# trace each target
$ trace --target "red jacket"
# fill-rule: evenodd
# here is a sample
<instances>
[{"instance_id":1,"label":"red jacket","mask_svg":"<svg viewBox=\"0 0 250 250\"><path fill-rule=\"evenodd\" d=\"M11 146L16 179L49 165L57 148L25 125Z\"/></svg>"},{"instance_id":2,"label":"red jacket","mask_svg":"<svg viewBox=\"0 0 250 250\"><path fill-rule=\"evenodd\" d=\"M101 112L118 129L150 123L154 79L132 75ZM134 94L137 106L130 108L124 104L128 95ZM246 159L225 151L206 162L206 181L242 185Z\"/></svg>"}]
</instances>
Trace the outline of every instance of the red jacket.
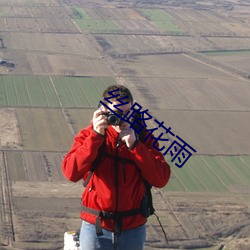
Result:
<instances>
[{"instance_id":1,"label":"red jacket","mask_svg":"<svg viewBox=\"0 0 250 250\"><path fill-rule=\"evenodd\" d=\"M89 182L82 195L82 202L84 206L95 209L108 212L122 211L126 211L139 208L145 189L144 182L142 176L153 186L160 188L164 187L167 183L170 177L170 168L163 156L159 151L152 146L154 140L150 137L144 142L139 141L133 149L129 150L124 143L117 147L118 152L118 156L130 160L126 163L120 160L118 163L118 191L115 184L115 174L114 159L104 155L101 159L98 167ZM62 169L64 174L67 179L76 182L82 179L86 179L86 177L91 168L92 163L97 156L99 148L105 140L105 147L104 152L115 156L118 134L111 126L108 126L105 137L98 134L94 131L91 125L84 129L76 136L72 147L63 160ZM123 218L122 223L122 230L136 227L144 224L147 220L140 214ZM114 231L115 223L113 219L102 219L101 226L109 230ZM95 225L96 216L85 212L81 212L81 218ZM132 159L135 164L131 164Z\"/></svg>"}]
</instances>

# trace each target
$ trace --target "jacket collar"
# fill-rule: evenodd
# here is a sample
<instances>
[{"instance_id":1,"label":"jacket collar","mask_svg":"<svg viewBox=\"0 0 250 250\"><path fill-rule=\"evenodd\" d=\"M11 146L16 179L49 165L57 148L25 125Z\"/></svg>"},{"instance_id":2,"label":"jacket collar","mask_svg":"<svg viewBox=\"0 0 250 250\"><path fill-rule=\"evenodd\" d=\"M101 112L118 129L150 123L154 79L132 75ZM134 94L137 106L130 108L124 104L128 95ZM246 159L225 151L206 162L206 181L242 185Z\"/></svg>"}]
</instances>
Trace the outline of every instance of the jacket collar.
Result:
<instances>
[{"instance_id":1,"label":"jacket collar","mask_svg":"<svg viewBox=\"0 0 250 250\"><path fill-rule=\"evenodd\" d=\"M117 139L119 135L119 133L117 133L117 132L112 126L108 126L107 131L106 131L112 138Z\"/></svg>"}]
</instances>

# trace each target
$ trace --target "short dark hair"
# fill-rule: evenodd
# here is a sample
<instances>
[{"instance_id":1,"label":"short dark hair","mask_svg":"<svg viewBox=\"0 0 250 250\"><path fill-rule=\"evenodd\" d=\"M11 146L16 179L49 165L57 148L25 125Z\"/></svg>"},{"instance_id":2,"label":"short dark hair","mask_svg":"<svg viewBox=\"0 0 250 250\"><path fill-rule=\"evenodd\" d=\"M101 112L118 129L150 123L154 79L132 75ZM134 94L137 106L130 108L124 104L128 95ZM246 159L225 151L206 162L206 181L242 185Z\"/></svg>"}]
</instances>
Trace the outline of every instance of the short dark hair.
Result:
<instances>
[{"instance_id":1,"label":"short dark hair","mask_svg":"<svg viewBox=\"0 0 250 250\"><path fill-rule=\"evenodd\" d=\"M128 99L123 100L125 101L129 100L128 101L133 104L133 97L129 89L126 87L122 85L116 84L118 85L112 85L105 89L103 93L103 98L109 97L111 95L107 92L113 91L117 89L120 89L114 92L116 93L113 94L119 94L119 96L115 98L112 99L118 100L116 99L121 98L128 96ZM107 104L107 101L103 100L104 103Z\"/></svg>"}]
</instances>

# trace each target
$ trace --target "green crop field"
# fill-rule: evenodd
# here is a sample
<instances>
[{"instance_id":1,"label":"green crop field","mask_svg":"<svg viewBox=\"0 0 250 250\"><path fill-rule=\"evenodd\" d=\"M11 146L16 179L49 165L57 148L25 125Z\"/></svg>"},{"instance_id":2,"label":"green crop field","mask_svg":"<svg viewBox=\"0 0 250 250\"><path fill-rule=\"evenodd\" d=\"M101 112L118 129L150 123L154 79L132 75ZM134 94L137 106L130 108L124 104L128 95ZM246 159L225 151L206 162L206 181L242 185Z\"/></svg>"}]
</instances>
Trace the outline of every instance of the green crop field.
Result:
<instances>
[{"instance_id":1,"label":"green crop field","mask_svg":"<svg viewBox=\"0 0 250 250\"><path fill-rule=\"evenodd\" d=\"M140 12L148 19L153 21L157 20L172 21L173 21L173 20L172 16L168 15L167 13L162 10L154 9L139 9Z\"/></svg>"},{"instance_id":2,"label":"green crop field","mask_svg":"<svg viewBox=\"0 0 250 250\"><path fill-rule=\"evenodd\" d=\"M182 33L183 33L183 30L181 29L175 24L174 19L174 18L162 10L154 9L139 9L139 12L144 15L147 19L151 21L159 28L165 31L169 32L173 32L177 34Z\"/></svg>"},{"instance_id":3,"label":"green crop field","mask_svg":"<svg viewBox=\"0 0 250 250\"><path fill-rule=\"evenodd\" d=\"M152 22L154 23L154 24L161 29L168 32L172 32L176 34L176 35L181 34L184 32L179 28L172 22L170 21L166 21L156 20Z\"/></svg>"},{"instance_id":4,"label":"green crop field","mask_svg":"<svg viewBox=\"0 0 250 250\"><path fill-rule=\"evenodd\" d=\"M73 18L76 19L91 19L91 18L84 9L77 7L72 7L71 10L72 14L71 12Z\"/></svg>"},{"instance_id":5,"label":"green crop field","mask_svg":"<svg viewBox=\"0 0 250 250\"><path fill-rule=\"evenodd\" d=\"M243 185L249 185L250 181L250 169L248 164L243 161L241 157L227 157L229 158L225 158L224 161L225 163L232 172L239 180L242 184ZM246 157L245 158L246 160Z\"/></svg>"},{"instance_id":6,"label":"green crop field","mask_svg":"<svg viewBox=\"0 0 250 250\"><path fill-rule=\"evenodd\" d=\"M116 83L115 79L111 77L69 77L55 76L51 77L47 76L0 76L0 107L66 107L96 107L103 90L108 86Z\"/></svg>"},{"instance_id":7,"label":"green crop field","mask_svg":"<svg viewBox=\"0 0 250 250\"><path fill-rule=\"evenodd\" d=\"M94 19L90 16L87 13L84 9L76 7L75 7L71 9L71 10L73 18L77 24L80 29L91 32L97 32L114 31L119 29L119 28L112 20L108 20Z\"/></svg>"},{"instance_id":8,"label":"green crop field","mask_svg":"<svg viewBox=\"0 0 250 250\"><path fill-rule=\"evenodd\" d=\"M169 185L165 188L170 191L187 191L191 192L193 191L200 192L204 191L211 192L227 192L231 191L234 187L239 188L237 187L243 188L248 186L250 182L250 156L240 156L236 157L228 156L191 156L184 166L181 168L176 167L172 162L171 164L171 158L167 157L166 158L168 162L171 166L172 174Z\"/></svg>"},{"instance_id":9,"label":"green crop field","mask_svg":"<svg viewBox=\"0 0 250 250\"><path fill-rule=\"evenodd\" d=\"M16 111L22 139L23 148L29 150L35 149L44 150L57 150L62 151L69 147L73 139L63 115L60 110L43 111L43 107L56 108L66 107L71 109L65 110L74 132L78 132L83 126L88 125L94 108L96 108L103 90L109 85L117 83L113 77L74 77L52 76L7 76L5 75L0 77L0 106L5 107L42 108L37 110L19 109ZM172 163L170 158L166 155L167 160L171 164L172 174L170 182L166 189L171 191L208 192L227 192L236 187L244 188L250 183L250 157L246 156L235 157L229 156L199 156L193 155L182 168L179 168ZM68 135L58 145L60 134ZM60 132L54 125L60 120ZM40 137L39 130L48 135ZM77 108L84 108L82 111Z\"/></svg>"},{"instance_id":10,"label":"green crop field","mask_svg":"<svg viewBox=\"0 0 250 250\"><path fill-rule=\"evenodd\" d=\"M84 20L80 19L76 19L75 21L79 27L83 30L91 32L101 32L110 31L114 32L117 30L119 30L119 27L111 20L100 20L88 19Z\"/></svg>"}]
</instances>

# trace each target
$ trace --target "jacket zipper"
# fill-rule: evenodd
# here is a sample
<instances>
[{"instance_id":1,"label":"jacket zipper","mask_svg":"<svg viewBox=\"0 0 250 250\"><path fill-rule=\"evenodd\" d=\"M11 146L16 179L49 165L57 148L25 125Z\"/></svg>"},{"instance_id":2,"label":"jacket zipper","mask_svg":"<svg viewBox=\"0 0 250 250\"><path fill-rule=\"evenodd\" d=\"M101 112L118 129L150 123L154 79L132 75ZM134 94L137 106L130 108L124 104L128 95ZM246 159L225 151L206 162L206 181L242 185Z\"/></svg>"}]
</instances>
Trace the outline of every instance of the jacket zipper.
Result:
<instances>
[{"instance_id":1,"label":"jacket zipper","mask_svg":"<svg viewBox=\"0 0 250 250\"><path fill-rule=\"evenodd\" d=\"M123 177L124 183L126 183L126 159L124 159L123 158L122 163Z\"/></svg>"},{"instance_id":2,"label":"jacket zipper","mask_svg":"<svg viewBox=\"0 0 250 250\"><path fill-rule=\"evenodd\" d=\"M119 165L118 160L118 147L116 147L115 160L114 164L115 172L115 178L114 182L115 180L116 194L116 213L118 210L118 204L119 192L118 187L119 189L119 185L118 176L119 178L118 170L118 166L119 168L118 163Z\"/></svg>"},{"instance_id":3,"label":"jacket zipper","mask_svg":"<svg viewBox=\"0 0 250 250\"><path fill-rule=\"evenodd\" d=\"M118 212L119 210L119 167L118 154L119 140L118 138L118 142L116 146L115 159L114 163L115 173L115 179L116 195L116 207L115 212L116 216L115 221L115 233L114 238L115 236L114 247L115 247L117 243L117 234L120 234L121 226L121 219Z\"/></svg>"}]
</instances>

